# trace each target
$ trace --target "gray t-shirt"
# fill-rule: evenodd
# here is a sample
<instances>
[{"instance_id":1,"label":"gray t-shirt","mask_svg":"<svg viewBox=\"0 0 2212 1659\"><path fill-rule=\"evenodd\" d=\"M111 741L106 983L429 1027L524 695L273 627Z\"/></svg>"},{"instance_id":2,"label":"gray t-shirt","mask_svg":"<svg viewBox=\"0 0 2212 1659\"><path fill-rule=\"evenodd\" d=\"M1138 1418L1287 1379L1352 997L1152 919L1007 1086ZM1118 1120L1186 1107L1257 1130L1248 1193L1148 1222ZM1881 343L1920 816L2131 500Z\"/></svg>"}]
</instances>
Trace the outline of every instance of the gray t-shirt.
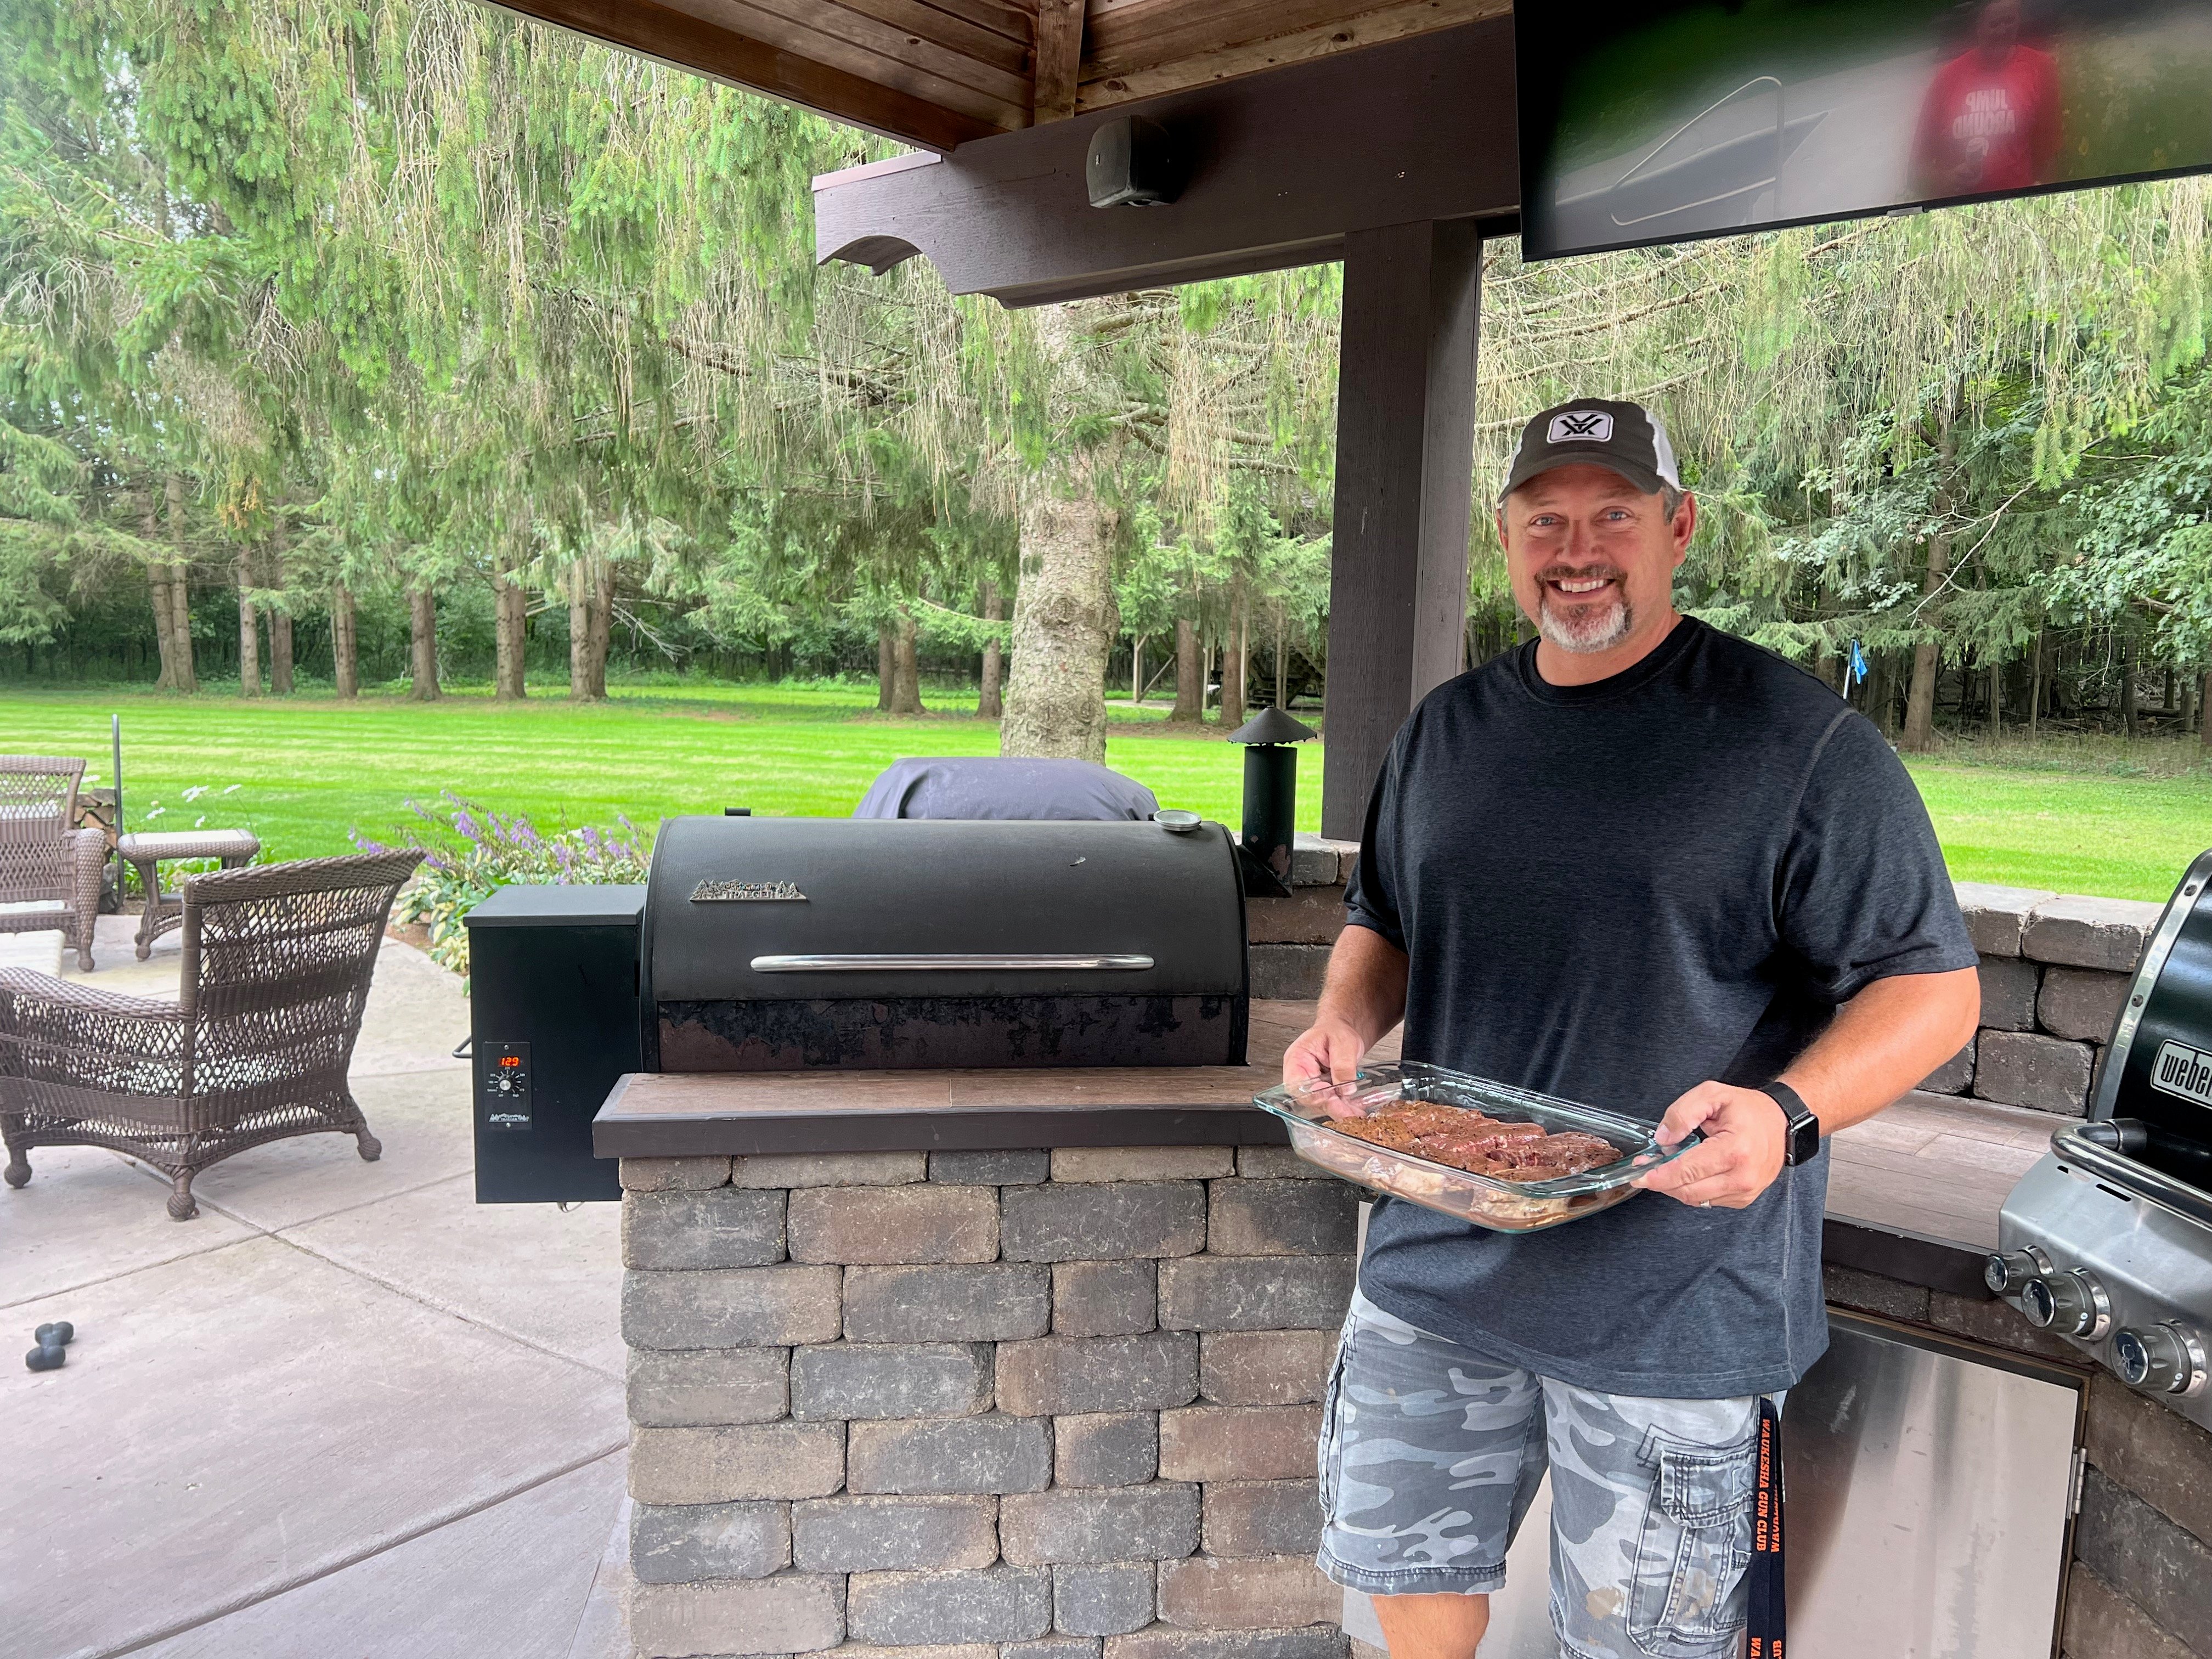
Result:
<instances>
[{"instance_id":1,"label":"gray t-shirt","mask_svg":"<svg viewBox=\"0 0 2212 1659\"><path fill-rule=\"evenodd\" d=\"M1403 1054L1648 1120L1705 1079L1753 1085L1778 1075L1844 1001L1876 978L1971 968L1977 962L1923 802L1879 732L1814 678L1755 646L1685 618L1654 653L1618 677L1580 688L1546 684L1528 644L1455 679L1426 697L1399 732L1370 801L1349 916L1407 950L1410 961ZM1825 1150L1741 1210L1698 1208L1648 1192L1591 1217L1528 1236L1487 1232L1408 1203L1382 1201L1372 1214L1359 1282L1370 1300L1407 1322L1570 1385L1644 1397L1730 1398L1793 1386L1827 1343L1820 1262L1827 1159Z\"/></svg>"}]
</instances>

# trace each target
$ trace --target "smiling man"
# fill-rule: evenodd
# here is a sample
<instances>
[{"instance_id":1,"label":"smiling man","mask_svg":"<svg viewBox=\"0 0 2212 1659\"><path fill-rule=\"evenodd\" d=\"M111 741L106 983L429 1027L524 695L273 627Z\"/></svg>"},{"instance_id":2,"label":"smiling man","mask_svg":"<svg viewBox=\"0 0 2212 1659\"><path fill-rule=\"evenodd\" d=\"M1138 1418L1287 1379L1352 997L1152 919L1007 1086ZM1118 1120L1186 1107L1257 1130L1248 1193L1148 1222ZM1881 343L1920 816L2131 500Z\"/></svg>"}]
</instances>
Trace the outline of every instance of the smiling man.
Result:
<instances>
[{"instance_id":1,"label":"smiling man","mask_svg":"<svg viewBox=\"0 0 2212 1659\"><path fill-rule=\"evenodd\" d=\"M1512 1536L1548 1466L1553 1478L1552 1618L1569 1659L1722 1659L1741 1643L1759 1400L1790 1389L1826 1345L1820 1263L1826 1165L1820 1137L1871 1116L1965 1046L1979 1012L1976 961L1917 792L1879 732L1820 682L1767 652L1676 613L1671 589L1698 520L1662 423L1638 404L1586 399L1539 414L1524 429L1497 516L1515 592L1540 637L1437 689L1401 729L1373 793L1348 913L1315 1023L1285 1055L1285 1079L1352 1073L1363 1053L1403 1018L1405 1055L1663 1123L1669 1142L1701 1129L1703 1143L1644 1179L1645 1196L1546 1232L1500 1235L1387 1199L1374 1209L1322 1431L1322 1570L1372 1597L1395 1659L1473 1659Z\"/></svg>"}]
</instances>

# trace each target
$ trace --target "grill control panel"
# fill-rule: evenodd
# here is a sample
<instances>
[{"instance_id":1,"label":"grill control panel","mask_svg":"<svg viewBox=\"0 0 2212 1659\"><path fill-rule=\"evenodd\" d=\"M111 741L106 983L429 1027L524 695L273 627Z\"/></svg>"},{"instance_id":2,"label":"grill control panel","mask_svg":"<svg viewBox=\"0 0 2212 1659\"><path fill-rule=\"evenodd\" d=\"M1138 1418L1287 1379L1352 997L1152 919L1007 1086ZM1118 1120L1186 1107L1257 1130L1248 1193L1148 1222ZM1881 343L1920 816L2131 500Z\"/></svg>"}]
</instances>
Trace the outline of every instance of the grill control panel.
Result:
<instances>
[{"instance_id":1,"label":"grill control panel","mask_svg":"<svg viewBox=\"0 0 2212 1659\"><path fill-rule=\"evenodd\" d=\"M522 1132L532 1127L532 1080L528 1042L506 1042L481 1044L477 1049L482 1073L481 1097L484 1103L486 1129L497 1132Z\"/></svg>"},{"instance_id":2,"label":"grill control panel","mask_svg":"<svg viewBox=\"0 0 2212 1659\"><path fill-rule=\"evenodd\" d=\"M2022 1178L2005 1203L2000 1221L2000 1249L1984 1265L1988 1285L2033 1325L2067 1340L2127 1384L2206 1427L2212 1427L2212 1367L2208 1367L2205 1332L2212 1329L2212 1228L2048 1155Z\"/></svg>"}]
</instances>

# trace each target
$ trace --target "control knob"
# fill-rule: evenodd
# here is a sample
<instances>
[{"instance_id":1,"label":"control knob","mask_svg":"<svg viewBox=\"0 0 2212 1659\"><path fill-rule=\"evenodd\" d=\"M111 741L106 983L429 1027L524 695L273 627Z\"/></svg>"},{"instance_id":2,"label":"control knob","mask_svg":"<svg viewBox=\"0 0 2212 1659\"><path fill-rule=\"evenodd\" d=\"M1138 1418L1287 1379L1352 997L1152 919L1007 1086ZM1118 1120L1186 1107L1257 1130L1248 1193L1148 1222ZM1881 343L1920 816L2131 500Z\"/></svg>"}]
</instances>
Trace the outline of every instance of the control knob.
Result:
<instances>
[{"instance_id":1,"label":"control knob","mask_svg":"<svg viewBox=\"0 0 2212 1659\"><path fill-rule=\"evenodd\" d=\"M2039 1247L2029 1245L2019 1250L1993 1254L1985 1259L1984 1280L1992 1292L2000 1296L2018 1295L2026 1284L2052 1271L2052 1262Z\"/></svg>"},{"instance_id":2,"label":"control knob","mask_svg":"<svg viewBox=\"0 0 2212 1659\"><path fill-rule=\"evenodd\" d=\"M2130 1386L2154 1393L2185 1395L2198 1392L2205 1384L2206 1362L2202 1340L2193 1332L2176 1323L2167 1322L2148 1327L2123 1328L2113 1339L2113 1352L2118 1375Z\"/></svg>"},{"instance_id":3,"label":"control knob","mask_svg":"<svg viewBox=\"0 0 2212 1659\"><path fill-rule=\"evenodd\" d=\"M2031 1325L2063 1336L2094 1340L2102 1337L2111 1324L2110 1301L2100 1283L2085 1271L2045 1273L2026 1283L2021 1293L2021 1309Z\"/></svg>"}]
</instances>

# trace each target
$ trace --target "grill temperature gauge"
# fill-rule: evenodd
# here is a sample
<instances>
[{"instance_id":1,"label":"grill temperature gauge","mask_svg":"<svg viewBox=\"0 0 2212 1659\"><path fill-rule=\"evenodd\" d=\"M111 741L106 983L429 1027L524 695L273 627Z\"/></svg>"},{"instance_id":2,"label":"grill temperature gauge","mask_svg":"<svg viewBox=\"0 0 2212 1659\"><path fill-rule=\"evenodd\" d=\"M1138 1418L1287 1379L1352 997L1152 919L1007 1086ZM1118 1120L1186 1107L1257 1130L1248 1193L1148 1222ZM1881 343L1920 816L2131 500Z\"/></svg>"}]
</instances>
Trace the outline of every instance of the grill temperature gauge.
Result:
<instances>
[{"instance_id":1,"label":"grill temperature gauge","mask_svg":"<svg viewBox=\"0 0 2212 1659\"><path fill-rule=\"evenodd\" d=\"M2202 1341L2195 1333L2178 1324L2168 1322L2149 1327L2124 1328L2112 1340L2117 1371L2130 1386L2156 1393L2190 1395L2203 1389L2206 1378L2206 1360Z\"/></svg>"},{"instance_id":2,"label":"grill temperature gauge","mask_svg":"<svg viewBox=\"0 0 2212 1659\"><path fill-rule=\"evenodd\" d=\"M2100 1283L2086 1272L2075 1270L2059 1273L2047 1273L2029 1281L2021 1291L2021 1308L2030 1324L2061 1335L2094 1340L2103 1336L2111 1325L2110 1301Z\"/></svg>"}]
</instances>

